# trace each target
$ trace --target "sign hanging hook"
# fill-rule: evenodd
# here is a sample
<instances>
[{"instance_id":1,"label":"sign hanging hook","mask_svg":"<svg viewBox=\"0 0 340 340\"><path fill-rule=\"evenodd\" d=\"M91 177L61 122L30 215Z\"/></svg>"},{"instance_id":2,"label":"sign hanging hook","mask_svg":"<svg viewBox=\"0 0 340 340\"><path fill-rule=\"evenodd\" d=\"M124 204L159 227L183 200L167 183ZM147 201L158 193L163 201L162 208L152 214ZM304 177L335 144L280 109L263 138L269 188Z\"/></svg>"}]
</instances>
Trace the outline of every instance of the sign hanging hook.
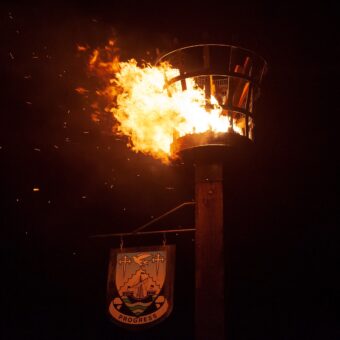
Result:
<instances>
[{"instance_id":1,"label":"sign hanging hook","mask_svg":"<svg viewBox=\"0 0 340 340\"><path fill-rule=\"evenodd\" d=\"M122 234L120 237L120 251L122 252L124 244L123 238Z\"/></svg>"},{"instance_id":2,"label":"sign hanging hook","mask_svg":"<svg viewBox=\"0 0 340 340\"><path fill-rule=\"evenodd\" d=\"M163 246L167 245L166 244L166 240L167 242L166 238L166 234L164 231L163 236Z\"/></svg>"}]
</instances>

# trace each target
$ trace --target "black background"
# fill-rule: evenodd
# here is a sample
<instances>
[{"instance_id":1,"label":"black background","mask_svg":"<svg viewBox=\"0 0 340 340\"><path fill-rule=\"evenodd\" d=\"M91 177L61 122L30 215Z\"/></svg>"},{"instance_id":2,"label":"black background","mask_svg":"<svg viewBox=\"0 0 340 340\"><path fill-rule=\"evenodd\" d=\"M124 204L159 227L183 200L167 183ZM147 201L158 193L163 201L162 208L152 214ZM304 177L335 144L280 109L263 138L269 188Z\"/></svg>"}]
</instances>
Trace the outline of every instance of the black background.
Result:
<instances>
[{"instance_id":1,"label":"black background","mask_svg":"<svg viewBox=\"0 0 340 340\"><path fill-rule=\"evenodd\" d=\"M178 2L112 1L106 3L98 1L88 5L58 2L1 5L1 124L0 130L1 192L2 303L1 334L3 339L193 339L194 263L192 234L169 236L167 242L177 244L177 259L174 310L170 317L155 328L138 333L130 333L111 324L106 317L105 295L109 248L120 246L117 239L89 239L89 235L131 230L184 201L193 199L193 179L191 167L166 166L147 156L131 152L126 146L126 140L107 134L107 127L93 123L86 102L74 89L87 83L86 61L77 51L77 44L95 47L105 44L108 38L117 36L123 57L152 58L157 47L164 52L180 46L201 42L216 42L240 45L255 50L268 61L269 67L255 111L257 115L256 147L248 163L229 172L225 190L227 291L226 304L229 339L340 339L340 329L336 314L338 291L337 277L336 198L336 148L335 139L337 107L336 26L335 9L321 3L291 4L287 2L257 3ZM193 210L189 208L160 223L157 227L193 226ZM162 244L162 237L125 240L123 245Z\"/></svg>"}]
</instances>

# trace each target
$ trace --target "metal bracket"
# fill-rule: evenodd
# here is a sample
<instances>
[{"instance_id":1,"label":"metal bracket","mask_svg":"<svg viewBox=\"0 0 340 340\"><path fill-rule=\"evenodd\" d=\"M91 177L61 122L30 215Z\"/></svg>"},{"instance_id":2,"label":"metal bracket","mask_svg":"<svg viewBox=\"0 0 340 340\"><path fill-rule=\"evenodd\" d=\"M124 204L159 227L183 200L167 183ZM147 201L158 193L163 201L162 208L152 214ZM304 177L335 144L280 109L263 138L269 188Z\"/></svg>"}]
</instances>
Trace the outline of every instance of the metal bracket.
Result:
<instances>
[{"instance_id":1,"label":"metal bracket","mask_svg":"<svg viewBox=\"0 0 340 340\"><path fill-rule=\"evenodd\" d=\"M137 228L131 232L123 233L98 234L89 236L89 238L100 238L115 237L119 237L122 239L123 236L132 236L152 234L160 234L175 233L190 232L195 231L195 228L188 228L170 229L166 230L148 231L142 231L154 223L159 221L165 217L177 211L186 206L193 205L195 205L195 202L191 201L187 202L185 202L174 208L155 218L141 226Z\"/></svg>"}]
</instances>

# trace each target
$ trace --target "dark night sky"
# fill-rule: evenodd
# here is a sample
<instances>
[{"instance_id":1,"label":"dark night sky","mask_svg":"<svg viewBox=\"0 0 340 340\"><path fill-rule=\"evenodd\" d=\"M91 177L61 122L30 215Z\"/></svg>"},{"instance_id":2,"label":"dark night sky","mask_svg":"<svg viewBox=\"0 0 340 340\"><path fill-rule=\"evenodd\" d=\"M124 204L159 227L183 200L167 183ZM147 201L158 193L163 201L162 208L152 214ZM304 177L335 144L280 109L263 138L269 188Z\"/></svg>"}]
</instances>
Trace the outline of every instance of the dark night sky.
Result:
<instances>
[{"instance_id":1,"label":"dark night sky","mask_svg":"<svg viewBox=\"0 0 340 340\"><path fill-rule=\"evenodd\" d=\"M106 133L105 127L92 123L85 101L74 89L88 82L84 60L77 51L76 44L102 45L112 36L117 37L124 57L146 58L149 50L152 56L156 47L165 52L179 46L200 42L219 42L239 45L255 50L268 61L269 67L255 111L258 117L256 147L247 168L239 169L229 176L225 211L226 215L228 295L227 317L230 339L340 339L340 331L336 316L338 289L336 281L337 262L336 215L335 116L336 96L330 93L335 88L336 66L331 54L335 53L335 10L320 4L297 5L284 2L269 5L251 4L209 3L206 7L198 2L180 2L111 1L106 3L96 1L91 5L57 2L31 5L1 4L1 76L2 88L0 137L1 182L2 278L1 305L5 313L1 321L1 336L7 339L193 339L193 296L194 278L193 235L170 237L168 241L177 245L176 291L174 312L163 324L140 334L129 333L111 324L105 316L106 272L109 248L118 246L118 240L89 240L88 235L133 229L182 202L193 198L192 168L188 167L166 166L151 158L128 150L125 141ZM157 226L193 226L193 212L189 208ZM158 238L139 240L124 240L127 246L142 243L163 242ZM40 187L40 192L33 192L33 187Z\"/></svg>"}]
</instances>

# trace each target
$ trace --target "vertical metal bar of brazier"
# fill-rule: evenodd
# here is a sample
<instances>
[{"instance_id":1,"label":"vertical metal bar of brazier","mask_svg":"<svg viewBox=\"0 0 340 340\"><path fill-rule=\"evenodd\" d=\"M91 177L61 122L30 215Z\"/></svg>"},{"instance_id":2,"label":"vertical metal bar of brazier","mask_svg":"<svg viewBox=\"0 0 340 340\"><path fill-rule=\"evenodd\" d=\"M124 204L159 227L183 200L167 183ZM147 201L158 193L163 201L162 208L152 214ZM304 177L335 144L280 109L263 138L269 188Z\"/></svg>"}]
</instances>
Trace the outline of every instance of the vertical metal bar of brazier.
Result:
<instances>
[{"instance_id":1,"label":"vertical metal bar of brazier","mask_svg":"<svg viewBox=\"0 0 340 340\"><path fill-rule=\"evenodd\" d=\"M195 171L196 227L195 243L196 245L196 297L195 301L196 305L195 309L196 335L195 339L200 340L206 340L210 339L219 340L225 339L224 326L224 263L223 240L223 167L219 162L214 164L196 164Z\"/></svg>"}]
</instances>

